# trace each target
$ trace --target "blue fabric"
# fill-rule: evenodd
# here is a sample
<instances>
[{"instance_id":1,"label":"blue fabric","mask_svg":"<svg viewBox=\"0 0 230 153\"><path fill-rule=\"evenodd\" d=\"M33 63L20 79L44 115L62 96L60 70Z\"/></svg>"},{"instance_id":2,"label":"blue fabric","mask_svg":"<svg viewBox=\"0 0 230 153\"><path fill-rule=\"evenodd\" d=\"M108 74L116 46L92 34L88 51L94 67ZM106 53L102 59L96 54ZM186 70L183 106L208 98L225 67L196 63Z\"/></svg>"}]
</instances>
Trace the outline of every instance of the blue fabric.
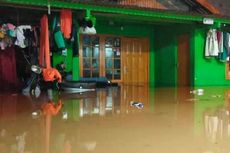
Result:
<instances>
[{"instance_id":1,"label":"blue fabric","mask_svg":"<svg viewBox=\"0 0 230 153\"><path fill-rule=\"evenodd\" d=\"M83 78L79 78L79 81L86 81L99 82L108 82L108 79L105 77L97 77L87 78L81 77Z\"/></svg>"}]
</instances>

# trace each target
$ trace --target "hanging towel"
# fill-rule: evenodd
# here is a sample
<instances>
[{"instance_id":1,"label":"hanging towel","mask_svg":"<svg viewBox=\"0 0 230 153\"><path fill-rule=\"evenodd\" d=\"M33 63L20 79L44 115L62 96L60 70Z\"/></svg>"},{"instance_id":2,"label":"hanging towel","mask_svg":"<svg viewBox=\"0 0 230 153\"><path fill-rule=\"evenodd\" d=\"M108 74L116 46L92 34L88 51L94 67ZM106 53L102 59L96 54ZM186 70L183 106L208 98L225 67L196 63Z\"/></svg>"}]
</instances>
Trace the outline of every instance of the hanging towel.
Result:
<instances>
[{"instance_id":1,"label":"hanging towel","mask_svg":"<svg viewBox=\"0 0 230 153\"><path fill-rule=\"evenodd\" d=\"M217 36L216 29L210 29L207 34L206 40L205 51L205 56L207 57L214 56L218 56L219 50Z\"/></svg>"},{"instance_id":2,"label":"hanging towel","mask_svg":"<svg viewBox=\"0 0 230 153\"><path fill-rule=\"evenodd\" d=\"M40 47L39 64L43 67L49 68L51 67L50 58L49 41L49 36L48 23L48 19L47 15L44 15L41 20L40 22L41 26L40 43Z\"/></svg>"},{"instance_id":3,"label":"hanging towel","mask_svg":"<svg viewBox=\"0 0 230 153\"><path fill-rule=\"evenodd\" d=\"M224 36L224 41L223 39L224 44L224 48L226 52L227 60L228 61L229 61L230 51L230 34L226 32L222 35Z\"/></svg>"},{"instance_id":4,"label":"hanging towel","mask_svg":"<svg viewBox=\"0 0 230 153\"><path fill-rule=\"evenodd\" d=\"M61 27L61 31L63 32L64 38L70 39L69 38L71 37L72 21L72 11L68 9L63 9L62 8L60 17Z\"/></svg>"}]
</instances>

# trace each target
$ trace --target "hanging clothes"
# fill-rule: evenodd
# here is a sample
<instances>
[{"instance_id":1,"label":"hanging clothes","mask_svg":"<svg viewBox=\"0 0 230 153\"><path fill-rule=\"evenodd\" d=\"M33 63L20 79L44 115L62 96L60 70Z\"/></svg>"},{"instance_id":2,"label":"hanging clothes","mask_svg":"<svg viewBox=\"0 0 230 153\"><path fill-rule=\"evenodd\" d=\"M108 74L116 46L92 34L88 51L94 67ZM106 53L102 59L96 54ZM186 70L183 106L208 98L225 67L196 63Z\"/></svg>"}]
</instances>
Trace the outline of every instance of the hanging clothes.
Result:
<instances>
[{"instance_id":1,"label":"hanging clothes","mask_svg":"<svg viewBox=\"0 0 230 153\"><path fill-rule=\"evenodd\" d=\"M53 36L52 40L53 42L52 47L53 51L60 52L63 54L61 55L67 56L67 51L64 38L63 35L63 33L61 31L60 23L57 19L57 17L54 17L53 22L52 31L53 35L51 36Z\"/></svg>"},{"instance_id":2,"label":"hanging clothes","mask_svg":"<svg viewBox=\"0 0 230 153\"><path fill-rule=\"evenodd\" d=\"M223 53L224 49L222 48L224 47L223 44L223 32L219 31L215 32L217 33L217 39L218 43L219 53Z\"/></svg>"},{"instance_id":3,"label":"hanging clothes","mask_svg":"<svg viewBox=\"0 0 230 153\"><path fill-rule=\"evenodd\" d=\"M68 9L62 9L61 12L60 18L61 28L62 33L63 31L64 38L69 39L71 37L72 21L72 11Z\"/></svg>"},{"instance_id":4,"label":"hanging clothes","mask_svg":"<svg viewBox=\"0 0 230 153\"><path fill-rule=\"evenodd\" d=\"M206 41L205 52L205 56L207 57L214 56L218 56L219 50L217 36L216 29L210 29L207 34Z\"/></svg>"},{"instance_id":5,"label":"hanging clothes","mask_svg":"<svg viewBox=\"0 0 230 153\"><path fill-rule=\"evenodd\" d=\"M217 34L219 47L220 52L218 57L219 61L224 62L228 61L227 60L227 56L228 56L226 45L225 47L224 43L226 39L226 33L222 32L221 31L221 35L220 33Z\"/></svg>"},{"instance_id":6,"label":"hanging clothes","mask_svg":"<svg viewBox=\"0 0 230 153\"><path fill-rule=\"evenodd\" d=\"M230 51L230 33L226 33L228 32L224 33L224 48L226 49L227 55L227 61L229 61Z\"/></svg>"},{"instance_id":7,"label":"hanging clothes","mask_svg":"<svg viewBox=\"0 0 230 153\"><path fill-rule=\"evenodd\" d=\"M19 86L19 84L16 71L16 66L15 51L13 47L9 47L4 50L5 51L0 51L0 78L1 86L0 90L6 91L7 90L17 90Z\"/></svg>"},{"instance_id":8,"label":"hanging clothes","mask_svg":"<svg viewBox=\"0 0 230 153\"><path fill-rule=\"evenodd\" d=\"M41 26L40 43L40 49L39 62L40 66L44 67L49 68L51 67L50 58L49 40L49 36L48 23L48 19L47 15L44 15L41 20L40 22Z\"/></svg>"},{"instance_id":9,"label":"hanging clothes","mask_svg":"<svg viewBox=\"0 0 230 153\"><path fill-rule=\"evenodd\" d=\"M23 25L19 26L15 29L16 37L17 38L15 42L15 46L16 45L22 48L28 47L25 45L25 39L26 37L24 35L24 30L28 29L31 30L31 26L29 25Z\"/></svg>"}]
</instances>

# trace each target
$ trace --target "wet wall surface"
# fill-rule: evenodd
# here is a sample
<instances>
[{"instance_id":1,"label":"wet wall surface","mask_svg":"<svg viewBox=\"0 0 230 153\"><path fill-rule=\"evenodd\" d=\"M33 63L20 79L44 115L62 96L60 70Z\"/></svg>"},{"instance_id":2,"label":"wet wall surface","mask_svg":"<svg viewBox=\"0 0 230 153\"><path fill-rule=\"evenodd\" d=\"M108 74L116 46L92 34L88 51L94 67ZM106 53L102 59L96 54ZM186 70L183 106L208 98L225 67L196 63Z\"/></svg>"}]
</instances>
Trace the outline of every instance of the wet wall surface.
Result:
<instances>
[{"instance_id":1,"label":"wet wall surface","mask_svg":"<svg viewBox=\"0 0 230 153\"><path fill-rule=\"evenodd\" d=\"M226 87L208 87L196 89L184 88L150 88L143 86L122 86L99 89L94 92L87 92L79 94L61 93L54 92L54 96L52 101L48 100L46 93L44 93L38 98L28 96L24 96L18 93L0 93L0 153L83 153L87 152L102 153L114 152L119 153L152 153L156 152L169 153L228 153L230 149L229 141L230 133L229 111L230 107L230 90Z\"/></svg>"}]
</instances>

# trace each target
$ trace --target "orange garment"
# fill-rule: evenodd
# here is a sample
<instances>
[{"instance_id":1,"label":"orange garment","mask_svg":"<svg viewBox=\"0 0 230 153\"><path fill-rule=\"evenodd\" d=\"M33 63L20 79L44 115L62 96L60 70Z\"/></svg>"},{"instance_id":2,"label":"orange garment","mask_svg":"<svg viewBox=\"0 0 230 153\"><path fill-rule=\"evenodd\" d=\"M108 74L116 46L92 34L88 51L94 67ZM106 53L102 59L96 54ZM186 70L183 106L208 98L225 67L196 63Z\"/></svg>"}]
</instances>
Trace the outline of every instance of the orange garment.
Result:
<instances>
[{"instance_id":1,"label":"orange garment","mask_svg":"<svg viewBox=\"0 0 230 153\"><path fill-rule=\"evenodd\" d=\"M62 77L58 70L54 68L46 68L41 71L43 71L42 75L43 73L43 77L45 81L53 81L57 79L59 83L62 82Z\"/></svg>"},{"instance_id":2,"label":"orange garment","mask_svg":"<svg viewBox=\"0 0 230 153\"><path fill-rule=\"evenodd\" d=\"M44 115L57 115L58 113L62 107L62 102L60 99L57 105L54 104L56 103L52 102L46 103L42 105L42 111Z\"/></svg>"},{"instance_id":3,"label":"orange garment","mask_svg":"<svg viewBox=\"0 0 230 153\"><path fill-rule=\"evenodd\" d=\"M66 37L68 40L71 36L72 24L72 11L68 9L62 9L61 11L60 18L61 30L64 36L65 39Z\"/></svg>"},{"instance_id":4,"label":"orange garment","mask_svg":"<svg viewBox=\"0 0 230 153\"><path fill-rule=\"evenodd\" d=\"M47 15L44 15L41 19L40 23L41 25L40 43L40 47L39 62L40 66L48 68L52 67L51 66L50 62L50 58L49 41L49 36L48 23L48 19Z\"/></svg>"}]
</instances>

